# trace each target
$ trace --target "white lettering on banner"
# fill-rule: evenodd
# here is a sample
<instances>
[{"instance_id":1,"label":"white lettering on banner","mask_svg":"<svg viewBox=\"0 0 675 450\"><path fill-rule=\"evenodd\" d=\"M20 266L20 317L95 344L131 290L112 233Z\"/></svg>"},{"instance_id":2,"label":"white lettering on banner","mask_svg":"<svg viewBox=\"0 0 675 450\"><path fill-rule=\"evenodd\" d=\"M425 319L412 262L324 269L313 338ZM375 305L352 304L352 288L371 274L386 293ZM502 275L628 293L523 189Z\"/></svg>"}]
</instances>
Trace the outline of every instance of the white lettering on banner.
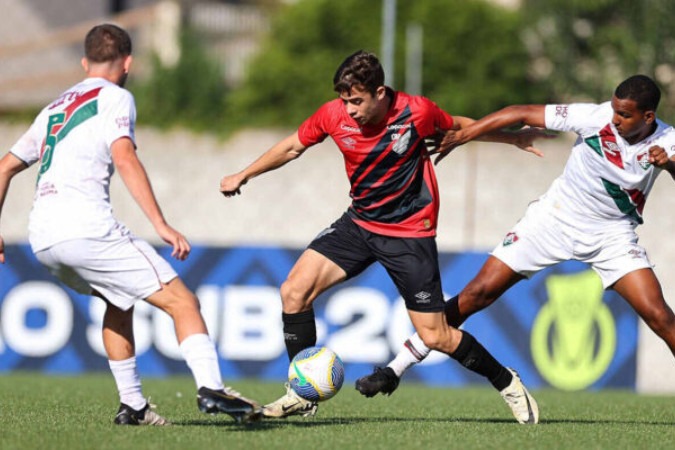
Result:
<instances>
[{"instance_id":1,"label":"white lettering on banner","mask_svg":"<svg viewBox=\"0 0 675 450\"><path fill-rule=\"evenodd\" d=\"M361 287L353 287L340 290L328 299L324 316L329 323L345 326L339 330L331 334L326 345L334 351L346 362L378 362L386 360L390 355L389 347L383 335L389 318L390 308L388 298L379 290Z\"/></svg>"},{"instance_id":2,"label":"white lettering on banner","mask_svg":"<svg viewBox=\"0 0 675 450\"><path fill-rule=\"evenodd\" d=\"M284 344L281 319L281 303L278 289L267 286L229 286L223 289L224 312L222 319L222 325L219 342L219 351L224 358L234 360L244 360L267 361L277 357L284 351Z\"/></svg>"},{"instance_id":3,"label":"white lettering on banner","mask_svg":"<svg viewBox=\"0 0 675 450\"><path fill-rule=\"evenodd\" d=\"M55 353L67 344L73 328L73 308L70 299L64 290L52 283L40 281L32 281L19 284L7 293L2 304L2 313L0 319L7 346L22 355L32 357L44 357ZM26 316L31 309L39 309L45 311L46 319L44 326L37 328L26 327Z\"/></svg>"}]
</instances>

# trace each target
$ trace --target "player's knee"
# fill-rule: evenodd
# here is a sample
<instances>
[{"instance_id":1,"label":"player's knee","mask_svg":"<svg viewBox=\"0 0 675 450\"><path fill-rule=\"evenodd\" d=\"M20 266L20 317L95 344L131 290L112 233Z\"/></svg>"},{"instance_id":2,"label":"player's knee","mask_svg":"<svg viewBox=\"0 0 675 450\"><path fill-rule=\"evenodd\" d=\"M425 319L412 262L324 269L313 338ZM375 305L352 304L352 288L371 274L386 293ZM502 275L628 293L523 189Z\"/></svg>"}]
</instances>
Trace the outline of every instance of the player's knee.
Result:
<instances>
[{"instance_id":1,"label":"player's knee","mask_svg":"<svg viewBox=\"0 0 675 450\"><path fill-rule=\"evenodd\" d=\"M485 283L477 281L472 281L461 292L460 297L461 305L468 311L477 311L486 307L495 300L489 295L489 292Z\"/></svg>"},{"instance_id":2,"label":"player's knee","mask_svg":"<svg viewBox=\"0 0 675 450\"><path fill-rule=\"evenodd\" d=\"M668 332L672 332L675 327L675 316L670 308L666 307L654 307L643 313L642 317L645 322L656 334L660 336Z\"/></svg>"},{"instance_id":3,"label":"player's knee","mask_svg":"<svg viewBox=\"0 0 675 450\"><path fill-rule=\"evenodd\" d=\"M280 287L280 293L284 312L289 313L293 313L303 311L310 302L309 296L306 289L304 289L290 279L285 280Z\"/></svg>"}]
</instances>

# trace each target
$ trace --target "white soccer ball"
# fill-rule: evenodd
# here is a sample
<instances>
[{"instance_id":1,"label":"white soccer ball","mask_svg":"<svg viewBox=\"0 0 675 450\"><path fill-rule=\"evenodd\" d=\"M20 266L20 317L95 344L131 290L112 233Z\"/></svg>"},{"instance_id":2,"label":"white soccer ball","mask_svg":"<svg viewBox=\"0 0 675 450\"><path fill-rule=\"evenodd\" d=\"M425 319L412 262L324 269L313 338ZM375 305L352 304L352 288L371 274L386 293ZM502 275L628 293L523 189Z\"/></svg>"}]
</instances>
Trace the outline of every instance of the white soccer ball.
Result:
<instances>
[{"instance_id":1,"label":"white soccer ball","mask_svg":"<svg viewBox=\"0 0 675 450\"><path fill-rule=\"evenodd\" d=\"M342 386L344 379L344 367L342 361L336 353L326 347L315 346L305 349L296 355L290 363L288 374L288 380L293 390L302 398L312 401L325 401L335 396Z\"/></svg>"}]
</instances>

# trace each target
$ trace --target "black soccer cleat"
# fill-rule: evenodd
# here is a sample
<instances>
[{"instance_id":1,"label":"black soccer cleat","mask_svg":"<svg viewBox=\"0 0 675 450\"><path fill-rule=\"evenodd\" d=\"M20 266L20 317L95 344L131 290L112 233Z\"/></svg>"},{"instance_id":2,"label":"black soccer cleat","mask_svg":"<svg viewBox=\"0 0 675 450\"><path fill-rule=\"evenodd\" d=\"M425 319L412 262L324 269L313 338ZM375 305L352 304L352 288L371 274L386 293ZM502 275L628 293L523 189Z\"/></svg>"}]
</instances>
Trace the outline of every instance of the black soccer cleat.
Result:
<instances>
[{"instance_id":1,"label":"black soccer cleat","mask_svg":"<svg viewBox=\"0 0 675 450\"><path fill-rule=\"evenodd\" d=\"M229 415L238 423L246 423L259 420L262 416L261 407L255 402L244 397L236 391L228 387L222 390L215 390L204 387L198 389L197 404L200 411L204 413L211 414L224 413Z\"/></svg>"},{"instance_id":2,"label":"black soccer cleat","mask_svg":"<svg viewBox=\"0 0 675 450\"><path fill-rule=\"evenodd\" d=\"M355 384L355 388L363 395L367 397L372 397L379 393L386 395L391 395L398 387L400 379L390 367L375 367L375 371L371 374L358 379Z\"/></svg>"},{"instance_id":3,"label":"black soccer cleat","mask_svg":"<svg viewBox=\"0 0 675 450\"><path fill-rule=\"evenodd\" d=\"M115 424L120 425L144 425L159 426L170 425L170 422L152 410L149 402L142 410L136 410L125 404L121 403L114 421Z\"/></svg>"}]
</instances>

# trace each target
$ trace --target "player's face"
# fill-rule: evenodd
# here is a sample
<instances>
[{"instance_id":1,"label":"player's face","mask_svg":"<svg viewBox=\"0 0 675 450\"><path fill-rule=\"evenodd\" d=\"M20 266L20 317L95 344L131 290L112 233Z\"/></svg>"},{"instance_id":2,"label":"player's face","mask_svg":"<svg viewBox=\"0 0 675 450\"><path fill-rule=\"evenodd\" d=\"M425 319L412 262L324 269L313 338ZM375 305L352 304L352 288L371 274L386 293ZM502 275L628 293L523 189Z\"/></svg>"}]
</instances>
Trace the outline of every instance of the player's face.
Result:
<instances>
[{"instance_id":1,"label":"player's face","mask_svg":"<svg viewBox=\"0 0 675 450\"><path fill-rule=\"evenodd\" d=\"M626 140L629 144L634 144L640 141L652 133L655 116L654 111L643 111L638 108L636 101L629 99L620 99L613 95L611 103L614 113L612 118L612 122L620 136Z\"/></svg>"},{"instance_id":2,"label":"player's face","mask_svg":"<svg viewBox=\"0 0 675 450\"><path fill-rule=\"evenodd\" d=\"M373 124L379 123L386 113L386 106L383 101L386 96L386 91L383 86L377 89L374 95L358 86L354 86L351 90L340 93L340 97L344 104L348 114L360 125Z\"/></svg>"}]
</instances>

